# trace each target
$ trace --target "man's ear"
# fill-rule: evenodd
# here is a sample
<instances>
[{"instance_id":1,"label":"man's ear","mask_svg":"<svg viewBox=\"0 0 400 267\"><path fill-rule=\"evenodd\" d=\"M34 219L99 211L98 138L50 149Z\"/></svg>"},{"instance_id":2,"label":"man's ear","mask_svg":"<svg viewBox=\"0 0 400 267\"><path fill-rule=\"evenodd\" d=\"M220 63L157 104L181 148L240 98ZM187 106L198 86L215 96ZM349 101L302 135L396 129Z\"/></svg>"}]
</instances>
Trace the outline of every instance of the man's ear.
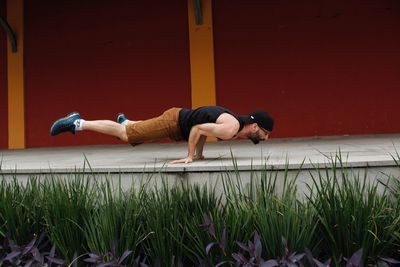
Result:
<instances>
[{"instance_id":1,"label":"man's ear","mask_svg":"<svg viewBox=\"0 0 400 267\"><path fill-rule=\"evenodd\" d=\"M252 123L251 125L251 129L253 133L257 131L258 129L258 124L256 123Z\"/></svg>"}]
</instances>

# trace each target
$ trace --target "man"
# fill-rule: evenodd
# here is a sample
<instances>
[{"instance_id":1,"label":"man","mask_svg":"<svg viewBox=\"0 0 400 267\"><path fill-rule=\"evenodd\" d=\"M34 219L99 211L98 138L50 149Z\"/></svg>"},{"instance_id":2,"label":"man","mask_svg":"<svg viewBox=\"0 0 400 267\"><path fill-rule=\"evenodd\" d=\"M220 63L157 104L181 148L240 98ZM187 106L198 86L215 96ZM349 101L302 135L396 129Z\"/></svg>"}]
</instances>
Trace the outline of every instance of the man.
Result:
<instances>
[{"instance_id":1,"label":"man","mask_svg":"<svg viewBox=\"0 0 400 267\"><path fill-rule=\"evenodd\" d=\"M172 161L171 163L189 163L195 160L204 159L203 152L203 148L207 137L215 137L221 140L244 139L249 139L255 144L268 138L273 129L274 122L271 116L267 112L260 110L253 112L247 116L238 116L229 110L219 106L205 106L193 110L182 108L171 108L164 112L161 116L146 120L140 121L131 121L122 113L117 114L117 122L105 120L88 121L81 118L79 113L75 112L55 121L50 129L50 133L54 136L64 132L70 132L74 134L76 131L87 130L114 136L133 145L155 141L165 138L169 138L177 141L184 140L188 141L188 154L185 158Z\"/></svg>"}]
</instances>

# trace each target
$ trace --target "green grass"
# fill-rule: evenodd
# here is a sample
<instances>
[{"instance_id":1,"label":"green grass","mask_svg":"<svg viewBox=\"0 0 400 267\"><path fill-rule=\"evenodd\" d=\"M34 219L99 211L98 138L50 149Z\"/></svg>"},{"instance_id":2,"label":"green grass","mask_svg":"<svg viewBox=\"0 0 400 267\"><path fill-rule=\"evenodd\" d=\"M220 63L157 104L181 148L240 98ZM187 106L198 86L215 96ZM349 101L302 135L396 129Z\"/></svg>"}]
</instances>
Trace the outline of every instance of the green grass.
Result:
<instances>
[{"instance_id":1,"label":"green grass","mask_svg":"<svg viewBox=\"0 0 400 267\"><path fill-rule=\"evenodd\" d=\"M26 185L22 186L15 177L10 181L8 182L4 179L1 180L0 185L0 235L4 237L7 236L11 236L17 243L24 243L31 240L34 235L39 235L44 223L43 218L44 212L42 208L43 206L38 197L41 193L41 190L38 179L34 178L29 179Z\"/></svg>"},{"instance_id":2,"label":"green grass","mask_svg":"<svg viewBox=\"0 0 400 267\"><path fill-rule=\"evenodd\" d=\"M143 211L142 201L145 195L142 187L137 191L133 188L125 193L119 185L115 191L110 177L106 177L106 181L96 185L99 190L97 198L94 200L95 206L90 215L84 218L83 230L82 228L88 251L99 253L104 253L112 250L112 246L115 246L116 255L122 255L125 250L132 250L135 254L141 242L146 238L147 234L143 228L141 215Z\"/></svg>"},{"instance_id":3,"label":"green grass","mask_svg":"<svg viewBox=\"0 0 400 267\"><path fill-rule=\"evenodd\" d=\"M312 186L309 186L311 193L308 198L317 215L317 230L316 234L321 237L320 253L332 255L337 264L341 255L349 257L359 248L363 248L364 252L364 259L367 255L372 256L386 254L394 254L398 245L393 234L393 227L396 228L396 221L400 216L397 202L387 190L387 181L383 183L385 187L381 193L379 189L379 181L372 183L367 183L367 172L361 176L360 171L354 170L345 170L342 168L343 164L341 157L337 157L332 163L332 169L319 169L317 177L310 175L313 181Z\"/></svg>"},{"instance_id":4,"label":"green grass","mask_svg":"<svg viewBox=\"0 0 400 267\"><path fill-rule=\"evenodd\" d=\"M113 180L109 177L82 172L70 177L31 177L24 186L14 178L10 182L3 178L0 184L0 234L2 241L8 236L20 244L28 242L34 236L44 232L48 240L57 247L57 255L70 262L77 256L84 258L90 251L104 256L104 260L111 260L108 254L115 246L116 256L120 256L127 250L134 251L125 263L132 266L135 258L147 259L147 263L153 266L159 262L166 266L176 266L180 264L186 266L197 265L204 261L208 267L223 261L232 261L232 253L242 252L237 243L251 241L256 231L260 234L263 249L261 254L264 259L276 258L284 254L281 242L282 237L287 238L289 250L301 252L307 247L321 259L333 258L337 265L341 255L348 257L360 248L364 249L364 256L397 256L400 248L400 177L387 177L388 181L382 181L384 190L378 182L368 183L366 175L354 170L345 169L341 157L335 157L331 169L319 168L317 174L310 173L311 182L308 186L309 192L305 197L299 197L297 186L297 175L292 179L287 168L282 175L267 168L260 172L251 172L250 182L245 185L234 160L235 170L224 172L219 180L222 184L222 194L216 193L215 186L190 185L184 181L170 185L162 174L143 179L139 186L128 189L121 189L121 180ZM215 225L216 238L201 229L206 213ZM207 255L205 248L212 242L222 242L223 246L214 246ZM152 183L156 178L160 182L157 187Z\"/></svg>"},{"instance_id":5,"label":"green grass","mask_svg":"<svg viewBox=\"0 0 400 267\"><path fill-rule=\"evenodd\" d=\"M71 261L75 252L78 255L85 253L87 246L87 242L85 238L85 229L83 228L86 220L95 214L96 207L96 202L100 197L106 197L100 194L96 187L91 185L91 177L79 174L74 177L68 178L61 178L55 177L49 180L42 181L42 194L38 196L43 205L45 228L49 238L58 248L62 256Z\"/></svg>"}]
</instances>

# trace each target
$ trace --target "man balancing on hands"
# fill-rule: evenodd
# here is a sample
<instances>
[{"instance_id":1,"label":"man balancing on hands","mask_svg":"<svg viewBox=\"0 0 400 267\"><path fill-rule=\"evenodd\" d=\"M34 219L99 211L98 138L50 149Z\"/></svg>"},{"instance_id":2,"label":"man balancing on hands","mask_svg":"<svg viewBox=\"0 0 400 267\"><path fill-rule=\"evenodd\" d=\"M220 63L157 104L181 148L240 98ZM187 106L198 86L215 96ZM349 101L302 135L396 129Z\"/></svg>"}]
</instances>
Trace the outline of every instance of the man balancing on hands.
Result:
<instances>
[{"instance_id":1,"label":"man balancing on hands","mask_svg":"<svg viewBox=\"0 0 400 267\"><path fill-rule=\"evenodd\" d=\"M203 159L203 148L207 137L215 137L221 140L249 139L255 144L267 139L272 131L274 123L273 119L267 112L260 110L255 111L247 116L238 116L229 110L219 106L205 106L193 110L184 108L172 108L165 111L162 115L148 120L134 121L129 120L122 112L117 115L116 122L108 120L97 120L91 121L82 119L79 113L74 112L54 122L50 130L50 134L54 136L64 132L70 132L74 134L77 131L88 130L116 137L133 145L157 141L161 139L168 138L178 141L184 140L188 141L188 154L186 158L172 161L171 163L189 163L195 160Z\"/></svg>"}]
</instances>

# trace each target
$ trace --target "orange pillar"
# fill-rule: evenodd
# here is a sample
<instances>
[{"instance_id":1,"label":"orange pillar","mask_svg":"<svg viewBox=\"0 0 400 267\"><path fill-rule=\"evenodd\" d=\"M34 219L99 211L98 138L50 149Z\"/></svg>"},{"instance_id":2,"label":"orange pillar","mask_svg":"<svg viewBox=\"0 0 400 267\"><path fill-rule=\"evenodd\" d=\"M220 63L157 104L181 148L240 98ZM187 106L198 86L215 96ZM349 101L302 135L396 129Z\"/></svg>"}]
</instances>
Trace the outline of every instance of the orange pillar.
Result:
<instances>
[{"instance_id":1,"label":"orange pillar","mask_svg":"<svg viewBox=\"0 0 400 267\"><path fill-rule=\"evenodd\" d=\"M195 7L194 0L188 0L189 33L190 49L191 84L192 108L196 108L200 106L209 105L216 105L216 99L215 76L214 63L213 32L212 15L212 0L200 0L201 4L202 24L196 26Z\"/></svg>"},{"instance_id":2,"label":"orange pillar","mask_svg":"<svg viewBox=\"0 0 400 267\"><path fill-rule=\"evenodd\" d=\"M8 93L8 146L10 149L25 148L25 131L24 96L24 84L23 63L24 41L23 12L23 0L7 0L7 20L10 26L13 30L16 36L17 42L17 52L13 54L10 41L8 41L7 54L7 61Z\"/></svg>"}]
</instances>

